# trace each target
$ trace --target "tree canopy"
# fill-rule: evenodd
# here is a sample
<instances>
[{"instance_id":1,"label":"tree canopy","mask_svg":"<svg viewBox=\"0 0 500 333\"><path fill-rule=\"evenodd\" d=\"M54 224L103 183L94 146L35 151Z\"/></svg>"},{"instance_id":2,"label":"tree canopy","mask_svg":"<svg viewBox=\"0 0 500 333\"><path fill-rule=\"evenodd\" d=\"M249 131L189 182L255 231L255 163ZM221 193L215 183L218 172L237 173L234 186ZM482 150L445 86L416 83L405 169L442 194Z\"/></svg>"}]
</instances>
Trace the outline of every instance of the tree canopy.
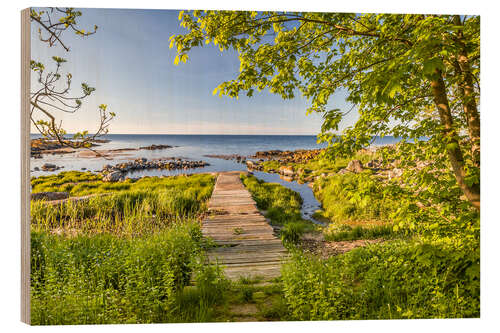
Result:
<instances>
[{"instance_id":1,"label":"tree canopy","mask_svg":"<svg viewBox=\"0 0 500 333\"><path fill-rule=\"evenodd\" d=\"M404 158L411 160L411 156L420 155L433 160L436 169L451 168L457 185L470 203L479 209L480 125L479 121L480 21L478 16L369 14L336 13L228 11L180 11L179 18L181 26L187 29L187 33L172 36L170 46L177 49L175 63L187 62L190 49L208 44L216 45L222 52L231 49L238 51L240 63L239 75L215 87L214 94L238 97L242 92L249 96L264 89L288 99L300 94L311 101L307 113L317 112L322 114L324 121L318 139L329 144L329 152L332 156L349 154L370 144L375 136L395 136L415 143ZM347 101L357 108L359 117L355 124L338 133L340 122L346 113L333 105L332 96L339 88L347 91Z\"/></svg>"}]
</instances>

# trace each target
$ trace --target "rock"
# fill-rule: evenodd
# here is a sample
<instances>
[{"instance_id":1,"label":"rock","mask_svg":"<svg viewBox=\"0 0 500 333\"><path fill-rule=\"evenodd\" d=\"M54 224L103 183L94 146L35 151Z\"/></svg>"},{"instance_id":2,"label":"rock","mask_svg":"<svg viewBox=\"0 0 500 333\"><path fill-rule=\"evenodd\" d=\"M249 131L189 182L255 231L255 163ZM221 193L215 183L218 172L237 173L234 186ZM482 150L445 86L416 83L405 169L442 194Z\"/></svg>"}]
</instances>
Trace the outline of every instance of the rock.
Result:
<instances>
[{"instance_id":1,"label":"rock","mask_svg":"<svg viewBox=\"0 0 500 333\"><path fill-rule=\"evenodd\" d=\"M67 192L40 192L38 193L32 193L31 196L31 200L45 200L49 201L56 200L60 200L69 198L69 193Z\"/></svg>"},{"instance_id":2,"label":"rock","mask_svg":"<svg viewBox=\"0 0 500 333\"><path fill-rule=\"evenodd\" d=\"M122 172L120 171L114 171L104 176L103 179L104 182L115 182L119 181L122 177Z\"/></svg>"},{"instance_id":3,"label":"rock","mask_svg":"<svg viewBox=\"0 0 500 333\"><path fill-rule=\"evenodd\" d=\"M378 167L380 163L379 162L378 160L372 160L370 161L365 165L370 168L374 168Z\"/></svg>"},{"instance_id":4,"label":"rock","mask_svg":"<svg viewBox=\"0 0 500 333\"><path fill-rule=\"evenodd\" d=\"M54 171L58 169L58 167L54 164L46 163L42 165L41 169L44 171Z\"/></svg>"},{"instance_id":5,"label":"rock","mask_svg":"<svg viewBox=\"0 0 500 333\"><path fill-rule=\"evenodd\" d=\"M292 166L281 166L279 169L279 173L285 176L292 177L294 176L294 171Z\"/></svg>"},{"instance_id":6,"label":"rock","mask_svg":"<svg viewBox=\"0 0 500 333\"><path fill-rule=\"evenodd\" d=\"M403 170L398 168L394 168L387 173L389 179L396 178L402 176L403 172Z\"/></svg>"},{"instance_id":7,"label":"rock","mask_svg":"<svg viewBox=\"0 0 500 333\"><path fill-rule=\"evenodd\" d=\"M314 177L311 175L304 178L305 183L306 182L309 183L314 182Z\"/></svg>"},{"instance_id":8,"label":"rock","mask_svg":"<svg viewBox=\"0 0 500 333\"><path fill-rule=\"evenodd\" d=\"M158 150L172 148L174 147L169 145L164 145L160 144L160 145L153 144L150 146L141 147L138 149L145 150Z\"/></svg>"},{"instance_id":9,"label":"rock","mask_svg":"<svg viewBox=\"0 0 500 333\"><path fill-rule=\"evenodd\" d=\"M361 161L357 160L353 160L349 162L346 168L347 170L355 173L359 173L363 171L364 169L362 164Z\"/></svg>"}]
</instances>

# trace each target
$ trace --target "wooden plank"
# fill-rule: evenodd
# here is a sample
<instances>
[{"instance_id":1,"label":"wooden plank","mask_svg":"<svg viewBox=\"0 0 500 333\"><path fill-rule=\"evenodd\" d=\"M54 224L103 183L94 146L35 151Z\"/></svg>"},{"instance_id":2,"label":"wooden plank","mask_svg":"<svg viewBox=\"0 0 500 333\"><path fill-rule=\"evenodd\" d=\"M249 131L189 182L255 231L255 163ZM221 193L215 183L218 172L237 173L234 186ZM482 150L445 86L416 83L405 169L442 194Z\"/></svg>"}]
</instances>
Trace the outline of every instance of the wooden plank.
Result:
<instances>
[{"instance_id":1,"label":"wooden plank","mask_svg":"<svg viewBox=\"0 0 500 333\"><path fill-rule=\"evenodd\" d=\"M212 263L218 262L224 266L226 276L231 279L235 279L241 276L264 276L267 280L280 276L281 272L281 263L287 259L289 255L279 239L275 236L273 227L269 224L267 219L259 212L251 195L241 182L238 171L219 173L211 198L208 203L209 212L218 212L208 216L202 221L202 232L204 236L212 239L216 244L228 247L219 247L211 249L208 253L207 258ZM236 234L234 229L241 229L241 233Z\"/></svg>"}]
</instances>

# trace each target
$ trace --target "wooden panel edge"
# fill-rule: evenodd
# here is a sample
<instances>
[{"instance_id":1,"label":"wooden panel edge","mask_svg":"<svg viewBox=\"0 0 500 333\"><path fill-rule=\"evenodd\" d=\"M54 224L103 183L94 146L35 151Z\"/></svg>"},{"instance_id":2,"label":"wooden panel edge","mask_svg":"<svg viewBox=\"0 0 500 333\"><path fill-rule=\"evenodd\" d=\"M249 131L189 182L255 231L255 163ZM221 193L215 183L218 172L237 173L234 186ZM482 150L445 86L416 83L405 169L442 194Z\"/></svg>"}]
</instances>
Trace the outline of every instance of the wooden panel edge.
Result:
<instances>
[{"instance_id":1,"label":"wooden panel edge","mask_svg":"<svg viewBox=\"0 0 500 333\"><path fill-rule=\"evenodd\" d=\"M21 111L21 187L21 284L21 321L27 324L31 324L30 311L30 224L30 160L30 119L29 121L30 79L31 37L30 18L30 7L21 11Z\"/></svg>"}]
</instances>

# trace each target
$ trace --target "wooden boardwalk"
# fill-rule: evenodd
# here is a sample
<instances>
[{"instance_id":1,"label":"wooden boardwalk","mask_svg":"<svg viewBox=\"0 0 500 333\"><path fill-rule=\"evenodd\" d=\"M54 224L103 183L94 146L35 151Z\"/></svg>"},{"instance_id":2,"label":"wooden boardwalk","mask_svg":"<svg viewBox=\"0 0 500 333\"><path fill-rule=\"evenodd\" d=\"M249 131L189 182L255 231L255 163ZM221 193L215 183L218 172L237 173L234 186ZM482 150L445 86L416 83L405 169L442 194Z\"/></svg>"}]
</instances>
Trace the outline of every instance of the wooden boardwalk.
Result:
<instances>
[{"instance_id":1,"label":"wooden boardwalk","mask_svg":"<svg viewBox=\"0 0 500 333\"><path fill-rule=\"evenodd\" d=\"M213 249L208 253L209 261L218 262L224 266L227 277L234 280L240 277L260 277L267 280L280 276L281 261L288 255L280 239L273 234L273 229L262 214L258 210L255 202L240 180L240 172L224 172L219 174L208 206L210 214L202 223L202 231L204 236L212 238L219 247Z\"/></svg>"}]
</instances>

